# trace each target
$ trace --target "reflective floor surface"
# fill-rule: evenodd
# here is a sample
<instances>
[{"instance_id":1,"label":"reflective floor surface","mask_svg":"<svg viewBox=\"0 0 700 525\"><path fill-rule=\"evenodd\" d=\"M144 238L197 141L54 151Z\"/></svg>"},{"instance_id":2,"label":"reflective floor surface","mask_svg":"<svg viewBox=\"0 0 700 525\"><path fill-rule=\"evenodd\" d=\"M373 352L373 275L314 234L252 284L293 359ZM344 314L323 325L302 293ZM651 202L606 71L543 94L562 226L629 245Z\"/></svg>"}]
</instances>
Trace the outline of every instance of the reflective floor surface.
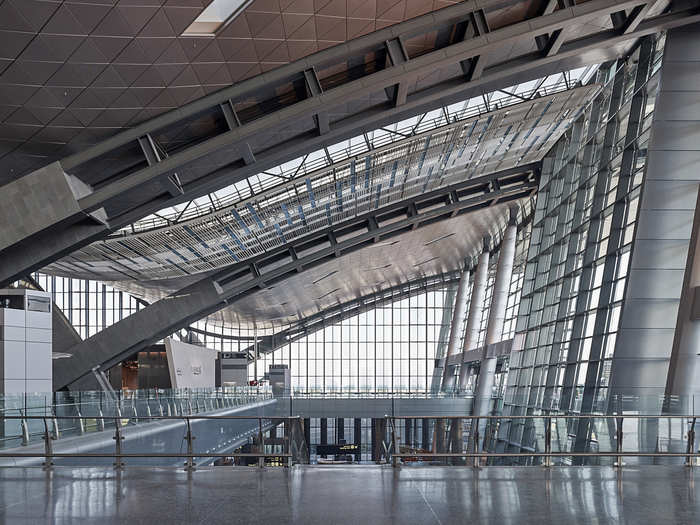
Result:
<instances>
[{"instance_id":1,"label":"reflective floor surface","mask_svg":"<svg viewBox=\"0 0 700 525\"><path fill-rule=\"evenodd\" d=\"M48 474L39 468L0 468L0 523L96 523L103 525L118 523L161 525L183 523L360 524L385 523L410 524L487 523L498 524L563 523L700 524L700 480L694 481L700 472L680 466L627 467L620 475L610 467L558 467L547 470L539 467L492 467L475 471L467 467L405 467L397 470L387 466L309 466L305 467L259 469L218 467L201 469L189 474L180 470L130 467L119 473L110 469L58 467Z\"/></svg>"}]
</instances>

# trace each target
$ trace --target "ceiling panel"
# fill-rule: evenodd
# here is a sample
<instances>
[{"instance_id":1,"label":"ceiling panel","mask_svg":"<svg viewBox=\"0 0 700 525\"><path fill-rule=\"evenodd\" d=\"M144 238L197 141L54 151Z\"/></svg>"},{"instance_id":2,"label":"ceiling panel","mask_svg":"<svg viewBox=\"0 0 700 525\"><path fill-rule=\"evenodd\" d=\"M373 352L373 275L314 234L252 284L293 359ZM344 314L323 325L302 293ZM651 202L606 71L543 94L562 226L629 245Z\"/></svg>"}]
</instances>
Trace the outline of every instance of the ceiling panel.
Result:
<instances>
[{"instance_id":1,"label":"ceiling panel","mask_svg":"<svg viewBox=\"0 0 700 525\"><path fill-rule=\"evenodd\" d=\"M5 0L0 5L0 185L129 127L217 90L360 35L454 3L446 0L255 0L238 17L212 37L183 36L183 32L211 0L68 0ZM26 142L36 143L40 147L22 148ZM92 131L77 139L85 127Z\"/></svg>"}]
</instances>

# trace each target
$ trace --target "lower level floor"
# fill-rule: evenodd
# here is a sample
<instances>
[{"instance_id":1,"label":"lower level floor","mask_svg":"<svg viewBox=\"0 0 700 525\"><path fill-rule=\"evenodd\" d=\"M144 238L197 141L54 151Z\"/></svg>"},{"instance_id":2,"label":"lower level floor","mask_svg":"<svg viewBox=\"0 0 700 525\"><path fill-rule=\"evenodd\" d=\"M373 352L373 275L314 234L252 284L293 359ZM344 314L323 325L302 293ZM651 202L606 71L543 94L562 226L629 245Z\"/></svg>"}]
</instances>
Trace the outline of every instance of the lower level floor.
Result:
<instances>
[{"instance_id":1,"label":"lower level floor","mask_svg":"<svg viewBox=\"0 0 700 525\"><path fill-rule=\"evenodd\" d=\"M296 466L292 468L212 467L189 473L175 469L130 467L120 472L111 469L58 467L47 473L40 468L0 468L0 523L98 523L105 525L116 523L200 523L204 524L231 523L369 524L378 523L424 524L473 523L526 524L565 523L700 524L700 478L700 470L679 466L626 467L621 473L608 467L490 467L476 470L466 467L407 467L334 465L330 466Z\"/></svg>"}]
</instances>

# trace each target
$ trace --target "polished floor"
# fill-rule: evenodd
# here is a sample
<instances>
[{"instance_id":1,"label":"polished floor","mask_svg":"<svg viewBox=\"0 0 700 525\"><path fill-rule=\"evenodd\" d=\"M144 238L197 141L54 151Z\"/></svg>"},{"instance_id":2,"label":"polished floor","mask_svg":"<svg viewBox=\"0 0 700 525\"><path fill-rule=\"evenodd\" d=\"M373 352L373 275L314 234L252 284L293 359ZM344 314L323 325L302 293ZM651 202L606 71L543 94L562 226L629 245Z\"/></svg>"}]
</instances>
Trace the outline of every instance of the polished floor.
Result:
<instances>
[{"instance_id":1,"label":"polished floor","mask_svg":"<svg viewBox=\"0 0 700 525\"><path fill-rule=\"evenodd\" d=\"M121 473L101 468L76 469L63 467L47 474L39 468L0 468L0 523L96 523L102 525L118 523L161 525L182 523L359 524L387 523L408 524L488 523L495 524L565 523L700 524L700 478L700 470L666 466L628 467L620 475L611 468L559 467L548 470L537 467L493 467L475 471L465 467L405 467L397 470L380 466L311 466L303 467L266 469L217 467L202 469L190 474L170 469L128 468Z\"/></svg>"}]
</instances>

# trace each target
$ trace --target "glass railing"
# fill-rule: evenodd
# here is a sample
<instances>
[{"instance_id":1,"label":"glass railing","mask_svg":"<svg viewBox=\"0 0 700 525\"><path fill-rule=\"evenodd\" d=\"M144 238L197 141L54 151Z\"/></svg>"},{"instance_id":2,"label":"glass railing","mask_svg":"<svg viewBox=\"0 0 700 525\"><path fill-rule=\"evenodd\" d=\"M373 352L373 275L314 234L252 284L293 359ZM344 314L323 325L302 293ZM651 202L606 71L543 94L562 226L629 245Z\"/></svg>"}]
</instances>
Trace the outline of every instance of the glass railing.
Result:
<instances>
[{"instance_id":1,"label":"glass railing","mask_svg":"<svg viewBox=\"0 0 700 525\"><path fill-rule=\"evenodd\" d=\"M540 401L533 405L529 392L525 395L513 395L512 391L506 391L505 402L510 413L518 413L523 410L536 413L540 412L565 415L570 414L626 414L659 415L663 414L672 415L692 415L700 413L700 395L675 396L657 395L614 395L598 397L589 404L585 403L583 387L565 399L561 394L547 395Z\"/></svg>"},{"instance_id":2,"label":"glass railing","mask_svg":"<svg viewBox=\"0 0 700 525\"><path fill-rule=\"evenodd\" d=\"M41 423L44 427L42 443L31 446L0 449L0 467L41 465L46 469L56 466L110 466L119 470L127 465L169 467L182 465L184 460L185 470L193 470L197 467L211 464L230 465L288 466L294 463L308 463L309 459L301 417L270 417L253 404L247 412L166 416L152 416L144 419L153 425L149 427L133 425L115 418L112 429L78 440L57 440L51 427L50 418L38 416L25 416L26 421ZM86 424L93 418L76 418ZM114 418L98 417L97 420L110 421ZM69 418L56 416L55 420L61 421ZM14 420L17 416L8 416L5 421Z\"/></svg>"},{"instance_id":3,"label":"glass railing","mask_svg":"<svg viewBox=\"0 0 700 525\"><path fill-rule=\"evenodd\" d=\"M570 415L566 416L546 415L431 418L416 416L387 416L385 426L384 459L396 466L402 462L429 464L469 464L477 467L491 465L540 465L544 466L573 465L616 466L650 464L684 464L688 466L700 465L700 441L696 437L698 415L653 415L627 414L623 415ZM418 423L421 431L413 430L407 422ZM427 424L428 432L422 431Z\"/></svg>"},{"instance_id":4,"label":"glass railing","mask_svg":"<svg viewBox=\"0 0 700 525\"><path fill-rule=\"evenodd\" d=\"M657 415L584 415L466 416L456 413L438 417L412 414L371 417L372 432L367 443L337 441L343 447L326 447L326 452L321 452L303 417L260 413L256 410L251 414L152 416L148 421L166 424L157 432L117 422L113 428L87 443L55 440L48 417L28 416L28 420L39 420L44 426L42 445L0 450L0 464L4 466L25 466L32 464L79 466L113 466L120 469L123 465L178 466L184 458L187 470L216 461L220 464L240 465L252 460L262 467L268 459L276 464L309 463L312 448L318 454L341 456L341 461L349 461L370 444L372 462L399 465L468 465L478 468L505 465L527 465L549 467L580 465L621 468L634 465L700 465L700 444L696 438L697 416Z\"/></svg>"},{"instance_id":5,"label":"glass railing","mask_svg":"<svg viewBox=\"0 0 700 525\"><path fill-rule=\"evenodd\" d=\"M122 426L138 424L156 416L174 416L198 414L228 408L237 407L272 398L272 391L266 387L228 387L213 389L155 389L113 392L95 391L13 394L0 396L0 448L8 448L35 443L42 440L45 433L44 418L49 422L54 439L104 430L116 426L120 422Z\"/></svg>"}]
</instances>

